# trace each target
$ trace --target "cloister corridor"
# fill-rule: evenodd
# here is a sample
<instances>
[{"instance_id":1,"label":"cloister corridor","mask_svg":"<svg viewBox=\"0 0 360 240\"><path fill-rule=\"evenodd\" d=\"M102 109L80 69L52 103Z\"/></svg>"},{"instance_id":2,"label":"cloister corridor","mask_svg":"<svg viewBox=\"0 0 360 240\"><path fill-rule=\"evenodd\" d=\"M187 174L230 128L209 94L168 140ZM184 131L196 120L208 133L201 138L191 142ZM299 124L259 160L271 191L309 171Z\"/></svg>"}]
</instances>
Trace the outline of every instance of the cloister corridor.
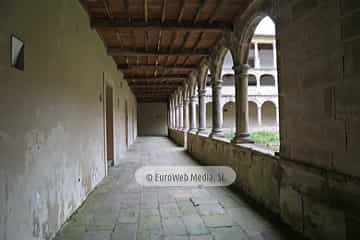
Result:
<instances>
[{"instance_id":1,"label":"cloister corridor","mask_svg":"<svg viewBox=\"0 0 360 240\"><path fill-rule=\"evenodd\" d=\"M89 196L82 206L70 219L59 232L55 240L143 240L147 239L202 240L263 240L298 239L297 234L291 231L285 225L275 223L268 217L261 215L262 211L258 211L239 195L234 193L231 189L223 187L209 187L205 188L197 187L143 187L136 182L134 176L135 170L142 166L171 165L188 166L197 166L196 161L187 154L182 147L177 146L165 137L139 137L135 143L129 150L121 163L117 166L109 169L109 174Z\"/></svg>"},{"instance_id":2,"label":"cloister corridor","mask_svg":"<svg viewBox=\"0 0 360 240\"><path fill-rule=\"evenodd\" d=\"M359 240L360 233L360 0L53 0L0 0L0 240L209 240L269 240L305 238L311 240ZM189 166L193 169L221 169L229 182L215 187L194 185L186 187L184 182L175 187L140 185L136 173L147 166L152 168Z\"/></svg>"}]
</instances>

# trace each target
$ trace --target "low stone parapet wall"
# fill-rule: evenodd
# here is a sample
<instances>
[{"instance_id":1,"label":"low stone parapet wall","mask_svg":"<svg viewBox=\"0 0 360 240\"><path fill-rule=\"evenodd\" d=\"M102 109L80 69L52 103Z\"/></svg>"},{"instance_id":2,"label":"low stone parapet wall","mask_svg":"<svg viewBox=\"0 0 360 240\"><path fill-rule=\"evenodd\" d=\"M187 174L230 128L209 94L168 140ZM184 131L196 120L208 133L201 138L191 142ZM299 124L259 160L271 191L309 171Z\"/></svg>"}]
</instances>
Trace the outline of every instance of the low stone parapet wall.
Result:
<instances>
[{"instance_id":1,"label":"low stone parapet wall","mask_svg":"<svg viewBox=\"0 0 360 240\"><path fill-rule=\"evenodd\" d=\"M185 145L185 139L186 135L184 131L176 129L169 129L169 135L170 139L174 141L178 146L184 147Z\"/></svg>"},{"instance_id":2,"label":"low stone parapet wall","mask_svg":"<svg viewBox=\"0 0 360 240\"><path fill-rule=\"evenodd\" d=\"M351 234L358 233L359 227L360 203L359 199L360 193L360 182L355 178L312 166L275 156L272 152L251 144L235 145L225 141L192 134L188 134L187 141L187 151L203 165L222 165L232 167L237 174L236 187L267 209L280 217L284 222L311 239L353 239Z\"/></svg>"}]
</instances>

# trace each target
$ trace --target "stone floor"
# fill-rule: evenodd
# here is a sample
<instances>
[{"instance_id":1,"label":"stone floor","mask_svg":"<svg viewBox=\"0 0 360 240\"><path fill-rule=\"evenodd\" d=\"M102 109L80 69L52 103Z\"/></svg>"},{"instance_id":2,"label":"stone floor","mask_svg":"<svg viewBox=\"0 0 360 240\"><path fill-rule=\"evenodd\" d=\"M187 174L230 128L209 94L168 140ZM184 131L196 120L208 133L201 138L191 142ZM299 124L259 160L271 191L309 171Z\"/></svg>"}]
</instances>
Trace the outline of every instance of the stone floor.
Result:
<instances>
[{"instance_id":1,"label":"stone floor","mask_svg":"<svg viewBox=\"0 0 360 240\"><path fill-rule=\"evenodd\" d=\"M109 174L88 198L80 209L71 218L57 235L55 240L141 240L145 239L184 240L206 240L277 239L297 239L286 227L273 224L255 211L237 195L227 188L222 187L200 188L178 187L174 188L154 187L143 187L137 184L134 178L134 173L139 166L150 165L197 165L195 161L185 153L183 149L176 146L166 138L156 137L147 137L145 138L138 138L137 142L132 146L119 166L109 169Z\"/></svg>"}]
</instances>

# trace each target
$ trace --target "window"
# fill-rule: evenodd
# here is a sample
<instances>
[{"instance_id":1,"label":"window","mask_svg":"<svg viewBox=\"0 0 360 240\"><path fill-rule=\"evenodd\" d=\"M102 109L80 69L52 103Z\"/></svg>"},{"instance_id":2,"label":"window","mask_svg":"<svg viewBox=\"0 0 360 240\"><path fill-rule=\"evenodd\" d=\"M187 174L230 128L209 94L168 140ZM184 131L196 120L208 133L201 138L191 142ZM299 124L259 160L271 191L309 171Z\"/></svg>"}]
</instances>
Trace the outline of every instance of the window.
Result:
<instances>
[{"instance_id":1,"label":"window","mask_svg":"<svg viewBox=\"0 0 360 240\"><path fill-rule=\"evenodd\" d=\"M251 74L248 76L248 86L257 86L257 83L256 76Z\"/></svg>"},{"instance_id":2,"label":"window","mask_svg":"<svg viewBox=\"0 0 360 240\"><path fill-rule=\"evenodd\" d=\"M24 70L24 45L23 41L16 37L17 36L12 35L10 41L11 47L10 45L11 53L11 66L19 70Z\"/></svg>"},{"instance_id":3,"label":"window","mask_svg":"<svg viewBox=\"0 0 360 240\"><path fill-rule=\"evenodd\" d=\"M275 80L274 76L270 75L262 75L260 79L260 85L263 86L275 86Z\"/></svg>"}]
</instances>

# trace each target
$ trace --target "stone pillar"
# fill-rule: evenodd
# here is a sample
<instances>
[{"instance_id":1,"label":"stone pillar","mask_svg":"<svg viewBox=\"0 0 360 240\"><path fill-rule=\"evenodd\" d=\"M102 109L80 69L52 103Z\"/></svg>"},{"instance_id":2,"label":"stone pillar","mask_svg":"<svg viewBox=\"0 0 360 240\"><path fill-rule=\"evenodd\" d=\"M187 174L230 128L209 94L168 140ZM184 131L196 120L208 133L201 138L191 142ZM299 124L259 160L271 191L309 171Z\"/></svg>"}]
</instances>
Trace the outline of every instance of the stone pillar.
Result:
<instances>
[{"instance_id":1,"label":"stone pillar","mask_svg":"<svg viewBox=\"0 0 360 240\"><path fill-rule=\"evenodd\" d=\"M250 143L254 142L250 140L248 130L248 73L249 65L240 65L238 66L234 66L235 82L235 88L236 122L236 131L235 136L232 141L234 143Z\"/></svg>"},{"instance_id":2,"label":"stone pillar","mask_svg":"<svg viewBox=\"0 0 360 240\"><path fill-rule=\"evenodd\" d=\"M279 108L280 107L276 106L276 124L279 125Z\"/></svg>"},{"instance_id":3,"label":"stone pillar","mask_svg":"<svg viewBox=\"0 0 360 240\"><path fill-rule=\"evenodd\" d=\"M262 111L261 106L259 107L257 107L257 113L258 117L257 115L258 119L257 118L258 121L258 125L261 126L262 124Z\"/></svg>"},{"instance_id":4,"label":"stone pillar","mask_svg":"<svg viewBox=\"0 0 360 240\"><path fill-rule=\"evenodd\" d=\"M217 74L213 74L212 87L213 112L212 115L213 115L212 122L212 131L210 135L212 137L216 136L221 137L223 136L222 129L223 117L223 113L221 105L221 101L222 93L221 95L222 84L222 80L220 79L216 79Z\"/></svg>"},{"instance_id":5,"label":"stone pillar","mask_svg":"<svg viewBox=\"0 0 360 240\"><path fill-rule=\"evenodd\" d=\"M195 130L196 132L196 107L197 97L195 96L191 96L190 101L190 131L194 132Z\"/></svg>"},{"instance_id":6,"label":"stone pillar","mask_svg":"<svg viewBox=\"0 0 360 240\"><path fill-rule=\"evenodd\" d=\"M176 126L176 122L175 124L176 120L174 119L176 119L175 112L176 112L175 108L175 104L173 100L172 102L172 128L175 128Z\"/></svg>"},{"instance_id":7,"label":"stone pillar","mask_svg":"<svg viewBox=\"0 0 360 240\"><path fill-rule=\"evenodd\" d=\"M260 62L259 53L258 44L256 41L254 44L254 66L256 69L260 68Z\"/></svg>"},{"instance_id":8,"label":"stone pillar","mask_svg":"<svg viewBox=\"0 0 360 240\"><path fill-rule=\"evenodd\" d=\"M169 106L169 128L171 129L173 127L172 124L172 102L170 99Z\"/></svg>"},{"instance_id":9,"label":"stone pillar","mask_svg":"<svg viewBox=\"0 0 360 240\"><path fill-rule=\"evenodd\" d=\"M183 132L188 131L189 127L189 105L190 101L189 98L184 98L183 105L184 103L183 112Z\"/></svg>"},{"instance_id":10,"label":"stone pillar","mask_svg":"<svg viewBox=\"0 0 360 240\"><path fill-rule=\"evenodd\" d=\"M183 104L180 100L179 107L179 124L178 129L181 130L182 130L184 126L183 124L184 122L183 115L184 109L183 111L184 107L183 109Z\"/></svg>"},{"instance_id":11,"label":"stone pillar","mask_svg":"<svg viewBox=\"0 0 360 240\"><path fill-rule=\"evenodd\" d=\"M206 103L205 105L206 90L204 89L200 89L198 90L199 106L199 122L198 133L201 133L206 131Z\"/></svg>"},{"instance_id":12,"label":"stone pillar","mask_svg":"<svg viewBox=\"0 0 360 240\"><path fill-rule=\"evenodd\" d=\"M276 45L276 41L274 41L273 44L273 55L274 67L276 70L277 66L277 52Z\"/></svg>"},{"instance_id":13,"label":"stone pillar","mask_svg":"<svg viewBox=\"0 0 360 240\"><path fill-rule=\"evenodd\" d=\"M179 106L177 105L175 105L175 124L174 128L177 129L179 125L179 113L178 115Z\"/></svg>"}]
</instances>

